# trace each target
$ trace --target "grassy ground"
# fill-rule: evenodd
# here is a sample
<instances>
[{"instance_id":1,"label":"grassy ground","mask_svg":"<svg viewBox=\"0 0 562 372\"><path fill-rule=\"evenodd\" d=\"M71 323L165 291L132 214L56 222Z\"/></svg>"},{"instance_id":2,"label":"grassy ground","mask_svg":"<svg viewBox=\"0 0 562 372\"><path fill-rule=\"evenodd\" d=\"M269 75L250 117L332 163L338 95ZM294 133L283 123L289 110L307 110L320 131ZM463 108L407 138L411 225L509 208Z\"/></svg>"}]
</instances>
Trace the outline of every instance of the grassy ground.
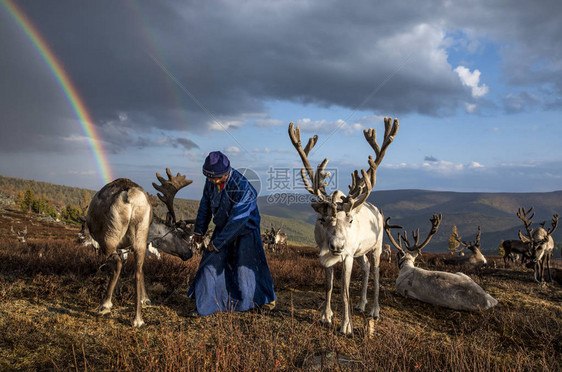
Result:
<instances>
[{"instance_id":1,"label":"grassy ground","mask_svg":"<svg viewBox=\"0 0 562 372\"><path fill-rule=\"evenodd\" d=\"M207 317L189 318L195 304L186 295L188 282L195 274L198 258L185 262L172 257L150 258L145 263L147 290L154 306L143 309L144 327L135 330L131 325L134 315L134 291L133 266L130 261L125 265L111 315L100 317L95 312L106 286L107 276L102 260L89 248L74 243L77 227L46 222L15 212L0 211L0 370L296 370L481 370L513 371L534 370L560 370L562 366L562 287L558 284L538 285L532 281L532 271L517 267L505 268L498 258L491 258L491 267L469 275L499 301L499 305L485 312L471 313L438 308L395 294L394 282L398 272L395 264L383 263L381 269L381 319L374 324L356 311L353 317L355 331L352 339L336 332L342 315L338 285L333 300L335 323L332 329L319 324L319 310L323 301L323 272L313 247L291 247L286 251L268 255L279 304L274 311L217 314ZM11 225L16 230L28 225L28 242L20 245L10 233ZM351 291L354 302L359 299L359 284L353 284ZM424 262L432 262L432 254L427 254ZM360 275L358 270L353 276L357 283Z\"/></svg>"}]
</instances>

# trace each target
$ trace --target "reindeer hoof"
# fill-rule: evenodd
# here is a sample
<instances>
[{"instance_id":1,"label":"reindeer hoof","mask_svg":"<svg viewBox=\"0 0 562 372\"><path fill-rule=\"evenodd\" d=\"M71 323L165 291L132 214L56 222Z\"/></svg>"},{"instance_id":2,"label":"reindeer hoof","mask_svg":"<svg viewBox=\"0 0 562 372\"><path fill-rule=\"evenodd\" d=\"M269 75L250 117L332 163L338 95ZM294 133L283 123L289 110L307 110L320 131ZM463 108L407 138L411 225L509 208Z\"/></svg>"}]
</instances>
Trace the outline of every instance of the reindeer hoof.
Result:
<instances>
[{"instance_id":1,"label":"reindeer hoof","mask_svg":"<svg viewBox=\"0 0 562 372\"><path fill-rule=\"evenodd\" d=\"M133 323L133 326L136 328L138 328L146 324L144 322L142 319L135 319Z\"/></svg>"},{"instance_id":2,"label":"reindeer hoof","mask_svg":"<svg viewBox=\"0 0 562 372\"><path fill-rule=\"evenodd\" d=\"M351 326L350 325L346 326L342 325L342 326L339 331L347 337L349 338L353 338L353 330Z\"/></svg>"},{"instance_id":3,"label":"reindeer hoof","mask_svg":"<svg viewBox=\"0 0 562 372\"><path fill-rule=\"evenodd\" d=\"M110 313L111 311L111 307L101 305L98 309L97 312L98 315L105 315Z\"/></svg>"},{"instance_id":4,"label":"reindeer hoof","mask_svg":"<svg viewBox=\"0 0 562 372\"><path fill-rule=\"evenodd\" d=\"M365 312L366 303L359 303L355 306L355 310L357 310L363 313Z\"/></svg>"},{"instance_id":5,"label":"reindeer hoof","mask_svg":"<svg viewBox=\"0 0 562 372\"><path fill-rule=\"evenodd\" d=\"M150 299L146 299L142 301L142 306L143 308L147 307L151 307L152 306L151 301Z\"/></svg>"}]
</instances>

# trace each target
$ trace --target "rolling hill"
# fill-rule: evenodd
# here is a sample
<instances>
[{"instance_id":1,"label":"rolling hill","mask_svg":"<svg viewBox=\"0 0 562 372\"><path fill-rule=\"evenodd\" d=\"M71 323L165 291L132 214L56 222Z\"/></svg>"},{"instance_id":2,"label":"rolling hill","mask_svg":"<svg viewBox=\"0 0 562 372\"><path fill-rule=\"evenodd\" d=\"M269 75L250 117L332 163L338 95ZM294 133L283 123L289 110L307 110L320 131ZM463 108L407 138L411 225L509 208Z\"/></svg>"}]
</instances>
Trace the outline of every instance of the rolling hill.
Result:
<instances>
[{"instance_id":1,"label":"rolling hill","mask_svg":"<svg viewBox=\"0 0 562 372\"><path fill-rule=\"evenodd\" d=\"M439 231L434 237L431 244L425 249L429 251L446 251L448 238L455 224L463 240L474 240L477 232L477 226L480 225L482 230L481 245L484 252L495 253L502 239L518 239L518 230L523 228L522 222L516 217L518 207L534 207L535 215L534 221L535 225L543 221L549 226L554 213L562 214L562 191L543 193L470 193L415 190L393 190L389 191L374 191L367 200L382 209L386 217L391 217L393 223L400 224L410 231L419 227L422 235L430 228L429 219L433 213L443 213L443 219ZM278 202L273 198L264 196L259 198L260 211L269 215L282 217L299 219L304 223L315 224L316 214L308 203L291 204ZM562 228L558 228L553 235L555 241L562 241Z\"/></svg>"},{"instance_id":2,"label":"rolling hill","mask_svg":"<svg viewBox=\"0 0 562 372\"><path fill-rule=\"evenodd\" d=\"M443 213L443 220L439 229L426 251L446 251L448 238L455 224L463 240L474 240L477 232L477 226L481 225L482 233L481 242L483 251L487 253L495 253L502 239L518 239L517 232L524 226L516 215L518 207L533 207L536 215L534 219L535 225L545 220L549 227L553 213L562 213L562 191L543 193L472 193L417 190L404 190L374 191L367 200L382 209L385 215L392 217L392 222L403 226L410 231L419 227L422 235L426 233L429 227L429 219L433 213ZM291 243L314 245L313 232L316 214L310 206L308 195L293 194L283 198L268 196L259 196L258 203L262 218L261 226L263 230L272 226L283 227ZM32 189L36 195L45 195L48 199L56 201L56 205L74 204L78 205L84 189L57 185L43 182L0 176L0 193L14 197L18 192ZM191 218L195 216L199 201L177 198L176 203L179 218ZM562 225L553 235L555 241L562 242ZM159 208L157 212L160 216L165 214L164 208ZM88 189L91 196L96 192Z\"/></svg>"}]
</instances>

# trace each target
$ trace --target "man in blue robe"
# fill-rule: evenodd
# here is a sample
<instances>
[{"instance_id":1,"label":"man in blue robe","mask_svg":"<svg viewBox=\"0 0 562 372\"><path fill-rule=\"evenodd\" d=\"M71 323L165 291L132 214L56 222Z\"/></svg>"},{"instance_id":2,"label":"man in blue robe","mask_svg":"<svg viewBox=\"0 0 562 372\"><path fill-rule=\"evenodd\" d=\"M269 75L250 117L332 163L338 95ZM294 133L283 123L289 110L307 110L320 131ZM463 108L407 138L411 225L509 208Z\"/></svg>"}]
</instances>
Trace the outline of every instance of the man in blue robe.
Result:
<instances>
[{"instance_id":1,"label":"man in blue robe","mask_svg":"<svg viewBox=\"0 0 562 372\"><path fill-rule=\"evenodd\" d=\"M276 298L273 287L273 282L262 245L260 229L260 217L257 205L257 192L246 178L236 170L231 168L229 159L219 151L209 153L203 166L203 174L207 177L196 220L194 231L194 242L201 243L212 218L215 225L211 240L201 259L195 278L188 291L188 297L195 297L198 315L209 315L217 311L245 311L262 305L271 308L275 305Z\"/></svg>"}]
</instances>

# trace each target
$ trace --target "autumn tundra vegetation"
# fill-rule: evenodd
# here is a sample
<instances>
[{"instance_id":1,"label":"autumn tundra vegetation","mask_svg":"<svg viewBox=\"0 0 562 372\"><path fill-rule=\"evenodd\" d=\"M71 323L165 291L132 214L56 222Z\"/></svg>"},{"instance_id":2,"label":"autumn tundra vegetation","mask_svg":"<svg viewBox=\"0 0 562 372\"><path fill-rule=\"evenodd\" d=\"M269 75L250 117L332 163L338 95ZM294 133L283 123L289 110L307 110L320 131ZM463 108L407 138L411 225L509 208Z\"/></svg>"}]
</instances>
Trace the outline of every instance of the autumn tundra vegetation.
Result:
<instances>
[{"instance_id":1,"label":"autumn tundra vegetation","mask_svg":"<svg viewBox=\"0 0 562 372\"><path fill-rule=\"evenodd\" d=\"M451 266L449 253L427 252L447 214L434 214L428 225L416 226L410 237L400 225L389 224L392 218L367 201L376 181L377 169L398 130L398 121L387 118L381 147L377 143L374 129L363 134L376 155L368 158L369 169L353 172L348 194L337 191L326 193L326 159L313 170L307 156L318 139L314 135L303 149L298 128L289 127L289 136L304 165L301 174L307 191L314 196L311 207L317 214L314 232L316 246L294 244L289 233L284 248L266 251L278 299L275 309L218 313L205 317L191 317L196 304L185 295L196 272L199 258L189 258L192 218L176 215L174 195L190 181L167 170L168 180L158 174L161 204L132 181L120 179L103 187L84 208L87 193L77 197L76 207L66 204L52 217L43 205L50 202L44 194L38 199L32 194L18 193L11 203L0 202L0 370L282 370L397 370L401 371L468 370L516 371L562 369L562 292L559 261L552 258L558 215L554 213L550 227L533 227L531 209L520 208L517 214L527 234L521 233L519 243L499 243L504 255L489 254L481 248L482 229L477 224L476 240L466 241L452 233L452 253L463 259ZM379 260L385 238L393 245L396 261ZM81 220L96 244L87 246L77 240ZM506 265L514 252L520 253L527 265ZM272 228L265 239L275 245L279 228ZM371 308L366 312L368 290L374 294ZM128 220L133 202L140 215ZM147 248L161 250L161 256L146 255ZM330 299L334 292L343 299L332 306ZM75 217L62 218L61 209L72 212ZM333 277L341 277L342 286L333 286ZM164 205L166 218L158 218ZM457 255L465 249L472 254ZM395 239L391 234L400 229Z\"/></svg>"}]
</instances>

